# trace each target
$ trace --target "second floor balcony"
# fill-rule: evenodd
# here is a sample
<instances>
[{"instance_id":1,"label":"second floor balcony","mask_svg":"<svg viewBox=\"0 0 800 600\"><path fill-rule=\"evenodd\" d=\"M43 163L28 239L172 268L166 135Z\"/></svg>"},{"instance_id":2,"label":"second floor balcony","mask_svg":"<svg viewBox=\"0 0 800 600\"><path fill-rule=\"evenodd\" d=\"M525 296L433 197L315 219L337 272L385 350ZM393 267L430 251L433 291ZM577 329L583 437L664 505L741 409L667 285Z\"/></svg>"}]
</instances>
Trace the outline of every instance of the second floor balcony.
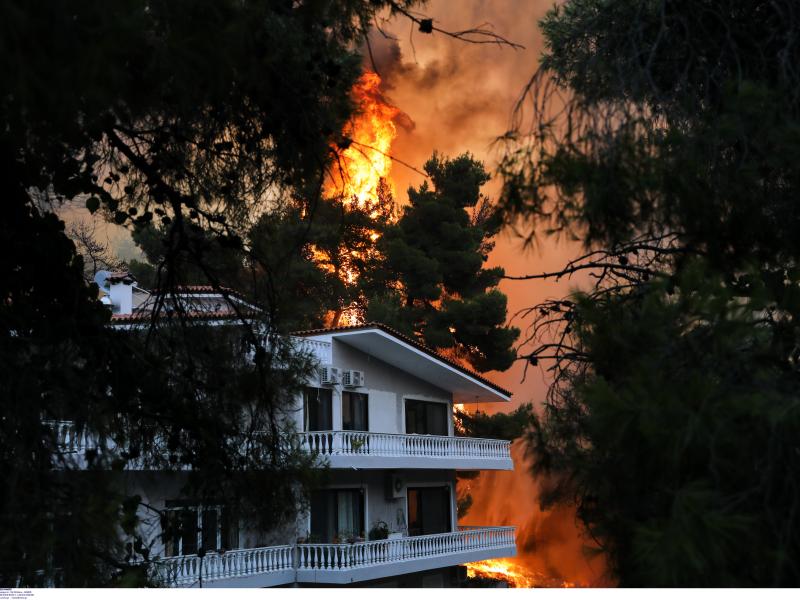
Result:
<instances>
[{"instance_id":1,"label":"second floor balcony","mask_svg":"<svg viewBox=\"0 0 800 600\"><path fill-rule=\"evenodd\" d=\"M357 431L314 431L301 433L302 446L333 468L392 469L414 469L513 470L513 465L510 453L510 442L505 440L413 434L395 434Z\"/></svg>"},{"instance_id":2,"label":"second floor balcony","mask_svg":"<svg viewBox=\"0 0 800 600\"><path fill-rule=\"evenodd\" d=\"M326 585L348 584L489 559L516 556L515 527L459 527L457 531L437 534L343 544L323 544L305 543L228 551L223 554L211 553L202 558L192 555L160 559L150 563L149 574L155 582L165 587L268 587L299 583Z\"/></svg>"},{"instance_id":3,"label":"second floor balcony","mask_svg":"<svg viewBox=\"0 0 800 600\"><path fill-rule=\"evenodd\" d=\"M332 468L393 469L513 470L509 441L468 437L385 433L354 431L315 431L299 433L301 448L318 456L320 466L326 465ZM86 451L102 446L111 451L116 447L110 439L104 442L69 421L47 421L46 423L54 432L56 445L60 452L73 455L81 462Z\"/></svg>"}]
</instances>

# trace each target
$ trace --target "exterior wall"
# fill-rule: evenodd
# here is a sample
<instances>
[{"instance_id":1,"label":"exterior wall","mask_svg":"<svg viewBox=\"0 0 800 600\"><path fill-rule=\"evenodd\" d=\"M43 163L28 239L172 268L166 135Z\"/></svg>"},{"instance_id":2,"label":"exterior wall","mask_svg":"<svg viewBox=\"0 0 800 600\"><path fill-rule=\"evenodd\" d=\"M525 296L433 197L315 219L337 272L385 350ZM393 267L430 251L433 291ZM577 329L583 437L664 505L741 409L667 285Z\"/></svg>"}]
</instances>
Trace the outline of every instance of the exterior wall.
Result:
<instances>
[{"instance_id":1,"label":"exterior wall","mask_svg":"<svg viewBox=\"0 0 800 600\"><path fill-rule=\"evenodd\" d=\"M369 430L375 432L400 434L405 433L405 399L413 399L440 402L447 404L449 416L453 412L452 394L363 352L338 341L334 336L320 336L311 339L323 341L332 341L332 365L344 370L359 370L364 372L366 386L359 388L344 388L340 385L329 386L333 392L333 430L342 430L341 392L350 390L368 394ZM297 410L293 413L298 431L304 430L302 399L297 399ZM452 419L448 419L448 435L453 435L453 426Z\"/></svg>"},{"instance_id":2,"label":"exterior wall","mask_svg":"<svg viewBox=\"0 0 800 600\"><path fill-rule=\"evenodd\" d=\"M448 404L448 414L452 414L452 397L450 393L419 379L412 374L400 370L363 352L334 339L333 338L333 365L345 369L362 370L365 374L365 390L369 395L369 406L370 430L385 433L405 433L405 398L442 402ZM453 435L452 419L448 419L448 434ZM373 425L373 413L375 417L375 425Z\"/></svg>"},{"instance_id":3,"label":"exterior wall","mask_svg":"<svg viewBox=\"0 0 800 600\"><path fill-rule=\"evenodd\" d=\"M173 472L139 471L121 473L120 488L128 495L139 495L143 505L147 505L157 510L165 510L167 501L186 499L182 491L188 479L185 474ZM296 521L269 531L264 531L244 520L239 521L239 548L247 548L282 545L294 543L307 524L307 515L299 515ZM150 544L151 555L164 557L164 545L161 535L160 516L153 510L140 506L138 516L142 525L142 531L145 545Z\"/></svg>"},{"instance_id":4,"label":"exterior wall","mask_svg":"<svg viewBox=\"0 0 800 600\"><path fill-rule=\"evenodd\" d=\"M330 470L330 478L325 488L333 489L340 488L360 488L365 490L365 535L377 521L383 521L387 524L390 532L407 534L407 517L408 513L407 496L395 499L386 497L386 481L390 474L400 477L410 487L440 486L448 485L451 489L451 530L456 530L457 524L455 490L455 472L448 470L340 470ZM310 531L310 516L304 513L299 519L298 535L302 537Z\"/></svg>"},{"instance_id":5,"label":"exterior wall","mask_svg":"<svg viewBox=\"0 0 800 600\"><path fill-rule=\"evenodd\" d=\"M359 488L364 490L364 535L379 521L385 522L391 532L408 539L408 487L448 486L450 490L450 531L457 532L456 485L455 468L506 468L490 464L478 466L476 460L488 460L478 456L460 457L441 458L425 456L414 457L418 462L409 461L407 457L385 458L390 464L369 463L376 457L332 456L342 461L329 470L325 489ZM364 371L366 387L345 389L342 385L324 386L332 390L332 424L334 430L342 430L342 392L349 390L368 394L369 430L374 433L405 434L405 405L407 399L440 402L447 406L449 436L453 436L453 398L449 392L418 378L412 374L341 342L328 334L309 339L329 343L327 361L342 370ZM251 580L243 576L218 581L219 585L253 586L286 584L294 577L295 584L355 584L372 580L383 585L435 586L445 584L451 579L454 560L479 560L513 553L513 549L475 545L446 550L433 558L424 553L411 555L413 559L392 561L378 565L357 565L332 575L323 567L321 571L307 570L269 572ZM168 500L180 500L186 480L186 474L132 471L121 474L123 488L127 493L140 495L143 502L163 511ZM259 531L254 525L242 522L239 528L239 546L244 549L293 545L306 540L310 532L310 515L305 512L298 515L296 522L268 532ZM139 514L144 526L145 542L151 545L151 556L164 556L159 514L142 509ZM288 418L294 420L299 431L304 429L303 399L298 397L295 409L288 412ZM387 497L387 482L393 476L404 481L404 492L397 498ZM466 466L436 460L451 461L466 460ZM232 563L235 552L225 553ZM406 544L398 540L389 540L389 544ZM368 461L362 466L357 459ZM380 546L364 544L372 549ZM460 534L448 534L450 539ZM295 546L295 561L299 551Z\"/></svg>"},{"instance_id":6,"label":"exterior wall","mask_svg":"<svg viewBox=\"0 0 800 600\"><path fill-rule=\"evenodd\" d=\"M152 507L157 510L163 510L166 506L166 501L183 498L181 490L185 486L187 479L185 474L173 472L143 471L132 471L120 474L122 488L127 495L140 495L142 503ZM160 515L140 505L138 512L145 545L150 545L151 555L164 557L165 552L161 532Z\"/></svg>"},{"instance_id":7,"label":"exterior wall","mask_svg":"<svg viewBox=\"0 0 800 600\"><path fill-rule=\"evenodd\" d=\"M455 491L455 472L448 470L337 470L331 470L326 488L361 488L365 490L365 535L377 521L384 521L392 532L407 534L407 494L395 499L386 497L386 480L391 474L402 479L408 487L449 486L451 491L451 530L455 530L457 526ZM183 499L181 491L186 482L186 476L179 473L151 472L136 471L121 474L121 487L126 494L141 496L143 503L159 510L166 508L166 501ZM307 512L298 515L297 522L271 531L260 531L245 522L240 523L239 537L240 547L245 548L290 544L307 535L310 530L310 517ZM164 546L160 536L161 530L159 514L141 507L139 512L146 544L151 543L151 555L164 556Z\"/></svg>"}]
</instances>

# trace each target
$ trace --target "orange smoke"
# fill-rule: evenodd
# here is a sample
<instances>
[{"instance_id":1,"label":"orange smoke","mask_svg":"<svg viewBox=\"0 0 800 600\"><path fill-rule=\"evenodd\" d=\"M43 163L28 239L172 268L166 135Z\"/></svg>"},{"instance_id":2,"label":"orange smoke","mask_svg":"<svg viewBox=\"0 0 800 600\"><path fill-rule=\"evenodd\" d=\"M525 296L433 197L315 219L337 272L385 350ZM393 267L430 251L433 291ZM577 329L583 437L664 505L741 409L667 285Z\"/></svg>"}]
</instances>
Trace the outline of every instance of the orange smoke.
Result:
<instances>
[{"instance_id":1,"label":"orange smoke","mask_svg":"<svg viewBox=\"0 0 800 600\"><path fill-rule=\"evenodd\" d=\"M389 153L397 132L394 120L400 113L399 109L387 103L380 92L381 79L377 73L365 72L356 83L351 92L357 109L356 116L352 119L343 132L344 141L340 143L341 152L327 191L332 195L341 196L346 205L354 204L360 208L370 208L376 205L380 180L388 181L392 163Z\"/></svg>"},{"instance_id":2,"label":"orange smoke","mask_svg":"<svg viewBox=\"0 0 800 600\"><path fill-rule=\"evenodd\" d=\"M484 561L467 565L469 575L502 580L515 587L543 587L606 586L614 583L606 577L606 565L601 555L592 551L595 547L580 533L573 508L561 506L542 511L539 506L539 487L530 473L530 460L525 455L523 441L517 440L512 444L511 451L515 467L514 471L484 471L477 479L461 481L460 485L473 496L473 504L459 524L466 525L517 526L517 557L508 559Z\"/></svg>"}]
</instances>

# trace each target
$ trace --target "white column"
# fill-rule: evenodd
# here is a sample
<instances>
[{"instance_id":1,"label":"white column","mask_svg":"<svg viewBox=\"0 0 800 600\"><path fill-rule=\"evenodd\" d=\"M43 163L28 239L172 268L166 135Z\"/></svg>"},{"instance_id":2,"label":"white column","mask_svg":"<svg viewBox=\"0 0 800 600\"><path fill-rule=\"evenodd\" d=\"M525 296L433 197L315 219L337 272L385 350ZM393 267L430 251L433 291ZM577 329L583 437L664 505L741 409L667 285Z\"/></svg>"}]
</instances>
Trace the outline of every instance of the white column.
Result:
<instances>
[{"instance_id":1,"label":"white column","mask_svg":"<svg viewBox=\"0 0 800 600\"><path fill-rule=\"evenodd\" d=\"M343 429L342 406L342 392L339 386L334 386L332 390L332 429L336 431L340 431Z\"/></svg>"}]
</instances>

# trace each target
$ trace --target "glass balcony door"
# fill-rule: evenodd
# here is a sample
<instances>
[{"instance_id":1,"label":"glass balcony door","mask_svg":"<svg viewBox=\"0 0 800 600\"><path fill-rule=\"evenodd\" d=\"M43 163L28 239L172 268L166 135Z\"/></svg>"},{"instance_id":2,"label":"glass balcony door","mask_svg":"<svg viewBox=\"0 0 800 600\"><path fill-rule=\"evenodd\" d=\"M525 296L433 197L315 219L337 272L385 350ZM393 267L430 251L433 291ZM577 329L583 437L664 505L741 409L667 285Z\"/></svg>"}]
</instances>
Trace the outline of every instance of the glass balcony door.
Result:
<instances>
[{"instance_id":1,"label":"glass balcony door","mask_svg":"<svg viewBox=\"0 0 800 600\"><path fill-rule=\"evenodd\" d=\"M444 436L448 435L448 404L439 402L430 402L408 399L405 406L406 426L406 433L413 434L420 434L439 435Z\"/></svg>"},{"instance_id":2,"label":"glass balcony door","mask_svg":"<svg viewBox=\"0 0 800 600\"><path fill-rule=\"evenodd\" d=\"M304 389L304 423L306 431L329 431L333 429L332 405L332 390L324 388L316 388L308 387Z\"/></svg>"},{"instance_id":3,"label":"glass balcony door","mask_svg":"<svg viewBox=\"0 0 800 600\"><path fill-rule=\"evenodd\" d=\"M311 529L310 533L316 543L344 543L355 537L363 537L365 529L364 510L364 493L362 489L328 489L312 492L310 509Z\"/></svg>"},{"instance_id":4,"label":"glass balcony door","mask_svg":"<svg viewBox=\"0 0 800 600\"><path fill-rule=\"evenodd\" d=\"M408 532L410 536L426 535L450 532L452 528L451 523L451 493L449 485L440 487L423 487L415 488L411 487L407 488L408 508Z\"/></svg>"},{"instance_id":5,"label":"glass balcony door","mask_svg":"<svg viewBox=\"0 0 800 600\"><path fill-rule=\"evenodd\" d=\"M368 398L367 394L344 391L342 394L342 411L343 429L351 431L369 431L368 414Z\"/></svg>"}]
</instances>

